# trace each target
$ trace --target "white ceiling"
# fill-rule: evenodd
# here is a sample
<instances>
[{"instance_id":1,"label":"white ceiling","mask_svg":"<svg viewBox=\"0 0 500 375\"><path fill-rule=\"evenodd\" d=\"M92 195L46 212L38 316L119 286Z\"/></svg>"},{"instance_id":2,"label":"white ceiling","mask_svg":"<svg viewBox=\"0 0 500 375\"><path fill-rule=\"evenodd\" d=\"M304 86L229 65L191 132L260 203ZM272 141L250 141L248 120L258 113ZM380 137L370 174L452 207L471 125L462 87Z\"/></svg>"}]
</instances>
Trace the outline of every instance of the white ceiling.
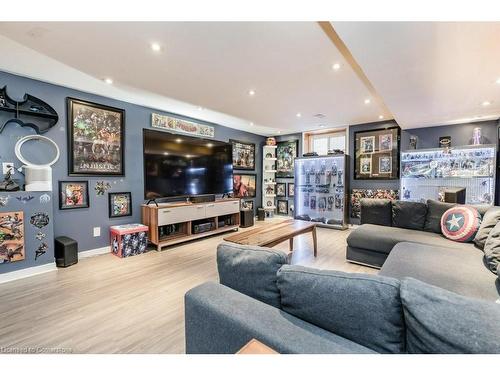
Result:
<instances>
[{"instance_id":1,"label":"white ceiling","mask_svg":"<svg viewBox=\"0 0 500 375\"><path fill-rule=\"evenodd\" d=\"M409 128L483 120L500 117L500 85L494 82L500 78L500 22L479 22L475 23L455 22L446 23L440 22L332 22L333 26L390 110L396 120L402 127ZM484 101L490 101L491 105L487 107L480 105Z\"/></svg>"},{"instance_id":2,"label":"white ceiling","mask_svg":"<svg viewBox=\"0 0 500 375\"><path fill-rule=\"evenodd\" d=\"M375 102L363 104L371 94L316 22L249 22L229 23L217 22L204 22L106 23L0 23L0 34L70 67L97 79L112 77L117 88L136 88L154 94L188 103L194 108L202 107L206 109L187 114L182 108L171 107L167 110L208 120L262 134L290 133L319 128L319 124L332 127L376 121L382 114L387 120L391 115ZM162 53L156 54L150 50L150 42L159 42L162 46ZM213 115L212 111L229 115L225 122ZM43 69L44 64L32 64L31 70ZM333 63L340 63L341 67L337 72L332 69ZM248 96L249 89L255 90L255 97ZM326 118L318 119L314 114L324 114ZM299 112L303 115L299 118L295 115Z\"/></svg>"},{"instance_id":3,"label":"white ceiling","mask_svg":"<svg viewBox=\"0 0 500 375\"><path fill-rule=\"evenodd\" d=\"M407 128L474 121L500 117L500 84L494 83L500 76L500 23L415 23L361 22L331 23L368 81L360 79L359 70L351 65L318 24L313 22L172 22L32 23L0 23L0 69L67 86L264 135L291 133L327 127L341 127L354 124L379 121L380 114L386 120L394 117L403 128ZM163 51L155 54L150 48L150 42L159 42ZM102 82L103 77L111 77L115 82L111 86ZM486 108L480 104L487 100L493 103ZM331 69L334 63L340 63L339 71ZM250 88L257 93L253 96L247 95ZM324 114L326 118L318 119L314 114ZM373 98L370 104L363 103L366 98Z\"/></svg>"}]
</instances>

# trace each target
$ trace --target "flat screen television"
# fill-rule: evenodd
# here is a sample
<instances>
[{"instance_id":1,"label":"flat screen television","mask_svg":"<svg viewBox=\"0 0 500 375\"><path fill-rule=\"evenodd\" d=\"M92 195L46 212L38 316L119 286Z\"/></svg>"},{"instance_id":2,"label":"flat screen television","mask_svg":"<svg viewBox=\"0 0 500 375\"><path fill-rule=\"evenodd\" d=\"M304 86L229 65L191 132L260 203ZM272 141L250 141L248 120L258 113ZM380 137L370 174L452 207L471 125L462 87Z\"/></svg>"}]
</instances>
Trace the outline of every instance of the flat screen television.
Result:
<instances>
[{"instance_id":1,"label":"flat screen television","mask_svg":"<svg viewBox=\"0 0 500 375\"><path fill-rule=\"evenodd\" d=\"M168 132L144 129L143 134L144 162L145 192L145 199L152 199L200 195L207 194L222 194L232 192L233 184L232 151L231 144L218 141L169 133Z\"/></svg>"}]
</instances>

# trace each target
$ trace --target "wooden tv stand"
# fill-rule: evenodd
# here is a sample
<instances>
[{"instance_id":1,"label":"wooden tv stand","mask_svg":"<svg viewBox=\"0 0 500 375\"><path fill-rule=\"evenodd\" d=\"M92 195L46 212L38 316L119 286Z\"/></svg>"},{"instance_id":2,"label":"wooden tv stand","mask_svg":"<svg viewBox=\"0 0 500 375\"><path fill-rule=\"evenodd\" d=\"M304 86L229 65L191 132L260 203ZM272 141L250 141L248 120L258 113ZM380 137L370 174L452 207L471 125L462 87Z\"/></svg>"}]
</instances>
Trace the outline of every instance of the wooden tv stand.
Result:
<instances>
[{"instance_id":1,"label":"wooden tv stand","mask_svg":"<svg viewBox=\"0 0 500 375\"><path fill-rule=\"evenodd\" d=\"M163 247L180 243L220 233L238 229L240 222L240 200L231 198L217 200L212 202L198 203L183 202L156 204L141 205L142 223L149 227L149 241L156 245L158 252ZM204 224L210 225L210 229L199 233L195 233L195 225Z\"/></svg>"}]
</instances>

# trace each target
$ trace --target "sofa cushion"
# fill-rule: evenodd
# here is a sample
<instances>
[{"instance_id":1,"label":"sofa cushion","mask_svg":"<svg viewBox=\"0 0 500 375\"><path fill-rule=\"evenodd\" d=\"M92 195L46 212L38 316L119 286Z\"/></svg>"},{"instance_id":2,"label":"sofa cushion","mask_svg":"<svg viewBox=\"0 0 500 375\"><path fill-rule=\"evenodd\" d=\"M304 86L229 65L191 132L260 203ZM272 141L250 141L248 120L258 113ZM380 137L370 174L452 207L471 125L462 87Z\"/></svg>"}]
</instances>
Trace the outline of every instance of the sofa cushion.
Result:
<instances>
[{"instance_id":1,"label":"sofa cushion","mask_svg":"<svg viewBox=\"0 0 500 375\"><path fill-rule=\"evenodd\" d=\"M392 207L391 200L387 199L378 199L364 198L360 200L360 224L376 224L386 226L392 226Z\"/></svg>"},{"instance_id":2,"label":"sofa cushion","mask_svg":"<svg viewBox=\"0 0 500 375\"><path fill-rule=\"evenodd\" d=\"M500 207L492 207L483 215L481 224L474 240L474 243L481 249L483 249L490 232L500 220Z\"/></svg>"},{"instance_id":3,"label":"sofa cushion","mask_svg":"<svg viewBox=\"0 0 500 375\"><path fill-rule=\"evenodd\" d=\"M490 232L485 244L484 249L484 255L485 261L491 271L496 274L500 268L500 221L495 226Z\"/></svg>"},{"instance_id":4,"label":"sofa cushion","mask_svg":"<svg viewBox=\"0 0 500 375\"><path fill-rule=\"evenodd\" d=\"M366 224L359 227L350 233L347 239L348 245L352 247L376 251L382 253L389 254L395 245L401 242L411 242L448 247L452 247L475 248L471 243L460 243L448 240L440 234L394 227L388 227L370 224Z\"/></svg>"},{"instance_id":5,"label":"sofa cushion","mask_svg":"<svg viewBox=\"0 0 500 375\"><path fill-rule=\"evenodd\" d=\"M280 308L280 295L276 283L276 274L279 268L288 262L286 254L278 250L254 246L247 246L230 243L221 243L217 249L217 264L220 281L220 283L249 296L276 307Z\"/></svg>"},{"instance_id":6,"label":"sofa cushion","mask_svg":"<svg viewBox=\"0 0 500 375\"><path fill-rule=\"evenodd\" d=\"M465 296L492 301L499 299L500 293L500 282L496 276L488 270L483 261L483 252L470 244L466 247L457 247L453 248L402 242L396 245L380 270L379 275L396 278L401 280L405 277L411 277ZM464 244L455 243L459 246Z\"/></svg>"},{"instance_id":7,"label":"sofa cushion","mask_svg":"<svg viewBox=\"0 0 500 375\"><path fill-rule=\"evenodd\" d=\"M403 304L407 336L407 349L409 353L439 353L444 354L461 353L482 354L491 353L500 353L500 305L494 303L468 298L442 289L411 278L405 278L401 284L401 297Z\"/></svg>"},{"instance_id":8,"label":"sofa cushion","mask_svg":"<svg viewBox=\"0 0 500 375\"><path fill-rule=\"evenodd\" d=\"M427 211L427 204L419 202L399 201L392 201L392 225L396 227L409 229L422 230L424 227Z\"/></svg>"},{"instance_id":9,"label":"sofa cushion","mask_svg":"<svg viewBox=\"0 0 500 375\"><path fill-rule=\"evenodd\" d=\"M404 351L404 325L401 302L399 295L399 282L394 279L374 275L360 274L352 274L336 271L319 270L305 267L284 265L278 273L278 285L281 295L281 304L283 310L308 322L381 353L400 353Z\"/></svg>"},{"instance_id":10,"label":"sofa cushion","mask_svg":"<svg viewBox=\"0 0 500 375\"><path fill-rule=\"evenodd\" d=\"M469 206L457 206L447 210L443 215L441 219L441 231L445 237L451 240L461 242L471 242L474 238L479 228L481 221L480 214L476 208Z\"/></svg>"},{"instance_id":11,"label":"sofa cushion","mask_svg":"<svg viewBox=\"0 0 500 375\"><path fill-rule=\"evenodd\" d=\"M441 219L444 213L450 208L451 208L457 205L453 203L446 203L433 200L427 200L427 212L426 219L424 227L424 231L437 233L441 234Z\"/></svg>"}]
</instances>

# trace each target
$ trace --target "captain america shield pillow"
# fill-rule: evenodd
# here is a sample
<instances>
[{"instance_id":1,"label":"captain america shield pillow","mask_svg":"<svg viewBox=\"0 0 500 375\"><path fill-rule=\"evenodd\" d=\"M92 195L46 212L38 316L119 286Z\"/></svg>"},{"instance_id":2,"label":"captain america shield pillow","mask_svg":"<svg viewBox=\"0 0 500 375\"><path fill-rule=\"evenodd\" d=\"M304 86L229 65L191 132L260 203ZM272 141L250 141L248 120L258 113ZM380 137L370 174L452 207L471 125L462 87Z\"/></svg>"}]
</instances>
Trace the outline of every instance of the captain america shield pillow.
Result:
<instances>
[{"instance_id":1,"label":"captain america shield pillow","mask_svg":"<svg viewBox=\"0 0 500 375\"><path fill-rule=\"evenodd\" d=\"M457 206L447 210L442 216L441 221L441 231L445 237L451 240L461 242L469 242L473 240L478 230L481 223L481 216L476 208L468 206Z\"/></svg>"}]
</instances>

